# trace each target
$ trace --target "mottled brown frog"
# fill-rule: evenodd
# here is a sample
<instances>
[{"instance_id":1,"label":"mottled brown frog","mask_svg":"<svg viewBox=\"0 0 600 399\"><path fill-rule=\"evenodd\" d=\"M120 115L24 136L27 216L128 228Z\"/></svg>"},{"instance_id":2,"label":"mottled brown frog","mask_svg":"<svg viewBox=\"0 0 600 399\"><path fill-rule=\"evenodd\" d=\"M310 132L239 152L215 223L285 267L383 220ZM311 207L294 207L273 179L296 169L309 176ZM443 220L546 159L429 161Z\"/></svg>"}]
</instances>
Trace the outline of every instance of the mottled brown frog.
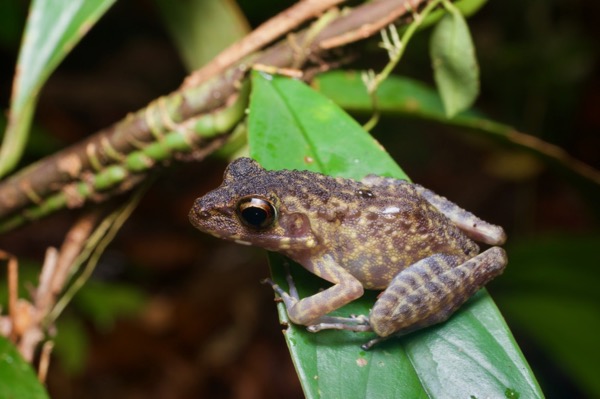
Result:
<instances>
[{"instance_id":1,"label":"mottled brown frog","mask_svg":"<svg viewBox=\"0 0 600 399\"><path fill-rule=\"evenodd\" d=\"M282 253L318 276L332 283L332 287L300 300L294 287L290 287L290 295L271 281L267 280L284 301L290 321L308 326L310 331L335 328L356 331L373 331L380 337L406 333L444 321L470 297L492 279L502 273L507 263L505 251L501 247L494 246L481 253L473 239L490 245L502 245L506 238L502 228L485 222L446 199L421 186L401 180L370 175L360 181L332 177L312 172L289 170L267 171L251 158L240 158L230 164L225 171L223 185L196 200L190 212L190 220L195 227L217 237ZM382 290L369 315L345 318L328 316L329 313L362 296L364 289ZM380 339L375 339L364 345L367 349Z\"/></svg>"}]
</instances>

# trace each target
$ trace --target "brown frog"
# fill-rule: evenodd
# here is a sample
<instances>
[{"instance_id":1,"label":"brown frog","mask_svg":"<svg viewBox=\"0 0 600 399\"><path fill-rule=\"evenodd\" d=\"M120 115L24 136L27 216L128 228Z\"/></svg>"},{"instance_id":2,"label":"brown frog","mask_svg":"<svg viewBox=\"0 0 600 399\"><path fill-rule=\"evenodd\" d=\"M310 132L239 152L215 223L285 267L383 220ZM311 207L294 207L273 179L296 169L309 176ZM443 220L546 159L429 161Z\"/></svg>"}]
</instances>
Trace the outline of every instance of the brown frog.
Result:
<instances>
[{"instance_id":1,"label":"brown frog","mask_svg":"<svg viewBox=\"0 0 600 399\"><path fill-rule=\"evenodd\" d=\"M492 279L502 273L507 263L505 251L501 247L494 246L481 253L473 239L492 245L502 245L506 237L502 228L485 222L446 199L421 186L400 180L370 175L360 181L332 177L312 172L291 170L267 171L251 158L238 158L227 167L222 186L196 200L189 216L194 227L217 237L282 253L318 276L332 283L332 287L300 300L294 286L290 286L290 295L271 281L267 280L284 301L290 321L307 326L313 332L325 329L345 329L355 331L373 331L380 337L407 333L445 320L470 297ZM329 313L362 296L364 289L383 290L368 316L332 317ZM382 338L377 338L362 346L368 348Z\"/></svg>"}]
</instances>

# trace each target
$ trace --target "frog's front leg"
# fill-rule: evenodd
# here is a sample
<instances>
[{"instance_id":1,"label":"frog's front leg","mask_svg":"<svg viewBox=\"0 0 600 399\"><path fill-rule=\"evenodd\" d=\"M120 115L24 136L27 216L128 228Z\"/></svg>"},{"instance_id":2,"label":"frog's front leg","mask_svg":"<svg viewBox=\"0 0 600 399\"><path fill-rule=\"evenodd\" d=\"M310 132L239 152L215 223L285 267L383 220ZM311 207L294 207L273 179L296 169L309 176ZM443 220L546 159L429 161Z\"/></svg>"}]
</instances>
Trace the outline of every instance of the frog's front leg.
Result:
<instances>
[{"instance_id":1,"label":"frog's front leg","mask_svg":"<svg viewBox=\"0 0 600 399\"><path fill-rule=\"evenodd\" d=\"M304 262L303 266L316 275L335 284L331 287L311 296L301 299L294 295L290 295L270 280L266 280L280 296L285 304L288 316L293 323L307 326L327 320L324 316L329 313L362 296L364 291L361 283L354 277L339 265L337 265L331 256L327 255L314 261Z\"/></svg>"}]
</instances>

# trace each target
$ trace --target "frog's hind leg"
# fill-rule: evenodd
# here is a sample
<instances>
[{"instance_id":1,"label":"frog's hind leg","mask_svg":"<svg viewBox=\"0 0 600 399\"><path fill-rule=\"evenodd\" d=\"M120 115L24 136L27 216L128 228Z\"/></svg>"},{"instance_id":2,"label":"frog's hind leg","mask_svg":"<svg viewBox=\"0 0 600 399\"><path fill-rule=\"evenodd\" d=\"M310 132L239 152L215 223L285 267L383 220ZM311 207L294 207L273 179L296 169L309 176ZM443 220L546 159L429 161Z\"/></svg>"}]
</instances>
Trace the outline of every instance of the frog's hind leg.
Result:
<instances>
[{"instance_id":1,"label":"frog's hind leg","mask_svg":"<svg viewBox=\"0 0 600 399\"><path fill-rule=\"evenodd\" d=\"M484 221L445 198L436 194L432 191L415 184L414 187L420 195L447 217L469 237L477 241L492 245L502 245L506 240L506 234L502 228Z\"/></svg>"},{"instance_id":2,"label":"frog's hind leg","mask_svg":"<svg viewBox=\"0 0 600 399\"><path fill-rule=\"evenodd\" d=\"M369 319L371 327L379 336L384 337L394 334L403 334L444 321L475 293L492 279L502 273L507 263L506 253L501 247L493 247L463 263L459 257L445 254L436 254L417 262L399 273L381 295L372 310Z\"/></svg>"}]
</instances>

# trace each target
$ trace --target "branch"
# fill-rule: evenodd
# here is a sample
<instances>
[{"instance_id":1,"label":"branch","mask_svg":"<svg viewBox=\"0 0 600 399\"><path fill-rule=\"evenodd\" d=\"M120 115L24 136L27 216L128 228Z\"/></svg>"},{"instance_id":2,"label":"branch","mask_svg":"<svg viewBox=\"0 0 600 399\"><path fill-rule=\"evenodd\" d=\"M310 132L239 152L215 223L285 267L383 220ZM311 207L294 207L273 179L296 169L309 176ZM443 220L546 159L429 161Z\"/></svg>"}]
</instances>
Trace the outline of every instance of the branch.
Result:
<instances>
[{"instance_id":1,"label":"branch","mask_svg":"<svg viewBox=\"0 0 600 399\"><path fill-rule=\"evenodd\" d=\"M206 76L201 70L194 79L189 80L178 90L151 103L146 107L79 143L63 150L34 164L0 184L0 218L4 219L26 207L30 207L3 224L0 231L11 229L28 220L38 218L62 207L80 207L90 198L100 201L114 194L99 195L118 186L117 192L127 191L144 179L149 171L185 152L204 150L204 157L222 145L223 138L243 116L243 112L233 112L232 108L240 109L239 93L248 65L242 63L245 53L240 53L237 60L230 59L222 65L220 61L209 68L215 76L203 82L198 76ZM390 17L397 18L414 9L426 0L380 0L363 4L337 17L315 33L309 28L294 35L293 40L284 40L254 57L253 62L280 68L299 66L307 70L312 67L310 60L323 60L336 40L342 45L366 38L391 22ZM245 48L255 48L257 43L270 42L282 33L282 29L272 29L269 22L250 35L262 39ZM298 24L298 18L285 22L287 13L283 13L275 17L278 26L291 29ZM324 9L314 1L304 1L305 15L316 15ZM226 68L232 62L239 62L237 66ZM169 148L168 143L177 143ZM245 105L246 97L240 102Z\"/></svg>"},{"instance_id":2,"label":"branch","mask_svg":"<svg viewBox=\"0 0 600 399\"><path fill-rule=\"evenodd\" d=\"M299 2L266 22L260 26L241 40L235 43L223 51L208 64L200 69L194 72L184 80L183 87L194 87L217 74L221 71L233 65L253 52L270 43L282 35L297 27L302 23L339 4L347 0L305 0Z\"/></svg>"}]
</instances>

